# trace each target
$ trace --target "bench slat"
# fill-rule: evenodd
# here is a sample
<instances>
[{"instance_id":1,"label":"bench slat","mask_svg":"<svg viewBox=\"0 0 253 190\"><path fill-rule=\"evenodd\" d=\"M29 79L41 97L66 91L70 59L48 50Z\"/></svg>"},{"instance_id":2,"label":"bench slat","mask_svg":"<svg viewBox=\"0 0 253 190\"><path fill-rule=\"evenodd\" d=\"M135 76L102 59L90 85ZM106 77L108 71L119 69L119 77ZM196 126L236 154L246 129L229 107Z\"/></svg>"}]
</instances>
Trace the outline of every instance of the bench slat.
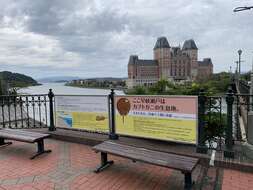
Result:
<instances>
[{"instance_id":1,"label":"bench slat","mask_svg":"<svg viewBox=\"0 0 253 190\"><path fill-rule=\"evenodd\" d=\"M22 134L27 135L32 137L36 137L38 138L46 136L50 136L49 134L45 134L34 132L27 131L18 129L4 129L0 130L0 134L1 132L1 131L13 133L18 134Z\"/></svg>"},{"instance_id":2,"label":"bench slat","mask_svg":"<svg viewBox=\"0 0 253 190\"><path fill-rule=\"evenodd\" d=\"M187 157L174 154L166 153L157 151L149 150L143 148L139 148L132 146L120 144L114 142L106 141L92 148L94 149L94 150L107 153L112 154L123 157L139 161L147 162L148 163L157 165L174 169L179 170L185 172L190 172L194 169L198 162L198 159L196 158Z\"/></svg>"},{"instance_id":3,"label":"bench slat","mask_svg":"<svg viewBox=\"0 0 253 190\"><path fill-rule=\"evenodd\" d=\"M33 143L45 138L49 137L51 135L47 134L43 134L31 132L29 132L13 129L1 129L0 132L0 138L8 139L11 140L15 140L24 142Z\"/></svg>"},{"instance_id":4,"label":"bench slat","mask_svg":"<svg viewBox=\"0 0 253 190\"><path fill-rule=\"evenodd\" d=\"M142 155L138 153L138 154L127 151L123 151L119 152L117 149L116 151L111 149L103 149L103 153L104 152L120 156L135 160L142 161L153 164L170 168L177 169L183 171L192 171L192 169L194 165L189 165L189 163L185 161L183 161L175 160L167 155L166 159L157 156L147 155Z\"/></svg>"},{"instance_id":5,"label":"bench slat","mask_svg":"<svg viewBox=\"0 0 253 190\"><path fill-rule=\"evenodd\" d=\"M193 162L194 163L199 159L195 158L189 157L178 155L176 154L163 152L150 150L148 149L131 146L117 143L109 141L105 141L107 142L105 143L109 145L101 145L104 146L110 146L110 147L118 149L120 151L124 148L126 149L131 148L128 150L133 152L137 151L134 149L137 149L138 149L138 153L140 154L144 152L144 154L150 155L154 154L161 157L168 156L166 155L170 154L170 157L176 160L181 160L189 162ZM111 146L111 144L117 145L115 146Z\"/></svg>"},{"instance_id":6,"label":"bench slat","mask_svg":"<svg viewBox=\"0 0 253 190\"><path fill-rule=\"evenodd\" d=\"M30 143L34 142L36 138L22 135L8 133L2 132L0 134L1 139L2 138L12 140L16 140L26 142L30 142Z\"/></svg>"}]
</instances>

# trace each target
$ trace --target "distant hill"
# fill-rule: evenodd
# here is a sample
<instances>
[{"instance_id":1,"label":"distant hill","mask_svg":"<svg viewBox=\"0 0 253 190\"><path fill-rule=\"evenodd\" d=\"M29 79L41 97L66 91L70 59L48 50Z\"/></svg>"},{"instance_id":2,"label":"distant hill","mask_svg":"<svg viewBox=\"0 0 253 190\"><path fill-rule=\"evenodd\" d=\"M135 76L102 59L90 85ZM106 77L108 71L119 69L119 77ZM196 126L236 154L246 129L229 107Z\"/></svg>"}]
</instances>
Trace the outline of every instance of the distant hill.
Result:
<instances>
[{"instance_id":1,"label":"distant hill","mask_svg":"<svg viewBox=\"0 0 253 190\"><path fill-rule=\"evenodd\" d=\"M4 71L0 72L0 80L4 83L9 85L9 87L25 87L30 86L39 85L39 83L31 77L27 76L23 74L18 73L14 73L7 71Z\"/></svg>"},{"instance_id":2,"label":"distant hill","mask_svg":"<svg viewBox=\"0 0 253 190\"><path fill-rule=\"evenodd\" d=\"M65 76L56 76L54 77L48 77L37 79L40 83L44 83L59 82L67 82L69 81L81 79L79 77Z\"/></svg>"}]
</instances>

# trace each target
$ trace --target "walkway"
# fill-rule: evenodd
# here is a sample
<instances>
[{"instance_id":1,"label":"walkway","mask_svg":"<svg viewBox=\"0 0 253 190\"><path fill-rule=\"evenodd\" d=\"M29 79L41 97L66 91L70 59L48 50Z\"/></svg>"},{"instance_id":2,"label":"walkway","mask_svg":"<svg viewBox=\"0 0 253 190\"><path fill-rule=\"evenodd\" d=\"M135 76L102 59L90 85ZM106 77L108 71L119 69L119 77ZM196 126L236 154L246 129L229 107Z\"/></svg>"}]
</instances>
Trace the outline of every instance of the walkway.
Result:
<instances>
[{"instance_id":1,"label":"walkway","mask_svg":"<svg viewBox=\"0 0 253 190\"><path fill-rule=\"evenodd\" d=\"M90 146L54 140L46 140L46 147L52 149L53 153L43 155L34 160L30 160L29 157L34 154L36 145L16 142L10 146L0 148L0 190L24 190L55 190L59 189L64 190L97 190L115 189L130 190L134 189L138 190L183 189L183 176L180 172L138 162L135 163L129 160L113 157L115 164L110 168L99 174L94 174L93 169L100 163L99 156L91 150ZM250 189L253 185L253 174L246 173L230 170L222 171L220 176L224 179L219 181L224 189ZM194 178L196 181L195 189L199 189L202 185L202 189L209 189L213 188L212 183L216 181L215 170L211 169L205 172L203 167L199 166L194 173Z\"/></svg>"}]
</instances>

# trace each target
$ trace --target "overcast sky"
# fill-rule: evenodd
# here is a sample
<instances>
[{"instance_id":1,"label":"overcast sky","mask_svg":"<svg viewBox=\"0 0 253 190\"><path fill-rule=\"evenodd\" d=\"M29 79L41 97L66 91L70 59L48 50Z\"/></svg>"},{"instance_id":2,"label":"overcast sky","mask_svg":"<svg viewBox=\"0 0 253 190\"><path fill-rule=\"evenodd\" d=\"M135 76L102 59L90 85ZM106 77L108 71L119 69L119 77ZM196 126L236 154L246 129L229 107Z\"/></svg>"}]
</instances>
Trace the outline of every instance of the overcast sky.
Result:
<instances>
[{"instance_id":1,"label":"overcast sky","mask_svg":"<svg viewBox=\"0 0 253 190\"><path fill-rule=\"evenodd\" d=\"M253 5L253 0L0 0L0 70L8 70L14 72L20 72L38 78L49 76L60 76L99 77L109 76L116 77L127 77L127 64L129 55L135 54L144 59L153 59L153 47L158 36L166 36L171 46L182 45L185 40L193 38L199 49L199 59L206 57L212 57L215 72L228 71L230 66L235 66L235 62L238 58L237 51L240 47L243 51L242 58L245 62L242 63L242 71L250 70L253 56L253 10L233 13L233 8L240 6Z\"/></svg>"}]
</instances>

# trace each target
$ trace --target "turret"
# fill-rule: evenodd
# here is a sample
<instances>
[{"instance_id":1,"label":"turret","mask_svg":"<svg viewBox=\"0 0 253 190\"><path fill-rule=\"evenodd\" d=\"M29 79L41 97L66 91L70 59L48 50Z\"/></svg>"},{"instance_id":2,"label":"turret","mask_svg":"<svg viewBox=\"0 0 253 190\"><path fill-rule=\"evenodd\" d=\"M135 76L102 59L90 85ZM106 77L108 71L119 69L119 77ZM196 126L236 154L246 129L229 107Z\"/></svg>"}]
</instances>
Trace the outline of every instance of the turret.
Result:
<instances>
[{"instance_id":1,"label":"turret","mask_svg":"<svg viewBox=\"0 0 253 190\"><path fill-rule=\"evenodd\" d=\"M192 39L185 41L182 49L183 53L187 54L190 57L191 61L191 77L193 80L197 77L198 67L198 49L196 45L194 40Z\"/></svg>"},{"instance_id":2,"label":"turret","mask_svg":"<svg viewBox=\"0 0 253 190\"><path fill-rule=\"evenodd\" d=\"M159 74L159 78L162 79L162 78L167 79L169 75L171 66L170 67L171 61L170 62L171 57L170 50L170 46L168 42L166 37L159 37L157 40L157 41L153 50L154 52L154 60L157 60L158 62Z\"/></svg>"},{"instance_id":3,"label":"turret","mask_svg":"<svg viewBox=\"0 0 253 190\"><path fill-rule=\"evenodd\" d=\"M137 66L138 56L136 55L131 55L129 59L128 66L128 78L131 79L135 79L137 74Z\"/></svg>"}]
</instances>

